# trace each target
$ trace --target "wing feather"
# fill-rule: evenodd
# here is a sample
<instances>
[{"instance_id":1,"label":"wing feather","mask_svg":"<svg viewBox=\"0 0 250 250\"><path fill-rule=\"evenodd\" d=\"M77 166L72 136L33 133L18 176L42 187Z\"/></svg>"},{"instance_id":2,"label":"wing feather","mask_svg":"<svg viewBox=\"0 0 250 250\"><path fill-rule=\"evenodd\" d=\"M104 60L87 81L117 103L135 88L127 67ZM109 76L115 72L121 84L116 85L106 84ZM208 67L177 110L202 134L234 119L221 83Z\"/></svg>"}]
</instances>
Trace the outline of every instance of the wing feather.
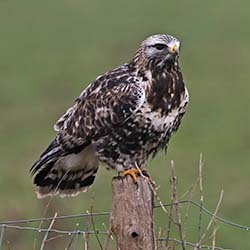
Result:
<instances>
[{"instance_id":1,"label":"wing feather","mask_svg":"<svg viewBox=\"0 0 250 250\"><path fill-rule=\"evenodd\" d=\"M127 72L123 75L112 74L113 73L105 75L103 77L99 78L94 82L80 95L73 107L70 108L58 121L55 125L55 129L59 130L57 138L58 143L60 144L65 151L79 147L89 141L96 140L101 137L106 135L114 129L122 124L141 107L145 100L145 93L138 80L134 77L128 76Z\"/></svg>"}]
</instances>

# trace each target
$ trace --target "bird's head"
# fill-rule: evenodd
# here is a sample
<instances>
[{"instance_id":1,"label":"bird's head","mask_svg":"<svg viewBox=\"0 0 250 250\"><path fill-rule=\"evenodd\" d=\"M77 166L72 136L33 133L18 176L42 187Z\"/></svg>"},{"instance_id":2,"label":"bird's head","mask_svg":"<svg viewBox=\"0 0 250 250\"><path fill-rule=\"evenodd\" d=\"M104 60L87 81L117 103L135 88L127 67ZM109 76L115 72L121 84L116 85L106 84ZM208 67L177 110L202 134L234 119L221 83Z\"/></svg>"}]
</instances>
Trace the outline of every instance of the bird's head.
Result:
<instances>
[{"instance_id":1,"label":"bird's head","mask_svg":"<svg viewBox=\"0 0 250 250\"><path fill-rule=\"evenodd\" d=\"M180 49L180 41L176 38L170 35L162 34L156 34L158 35L153 35L144 40L141 44L139 48L136 53L135 58L138 63L142 63L155 62L159 65L163 65L169 63L174 62L178 57Z\"/></svg>"}]
</instances>

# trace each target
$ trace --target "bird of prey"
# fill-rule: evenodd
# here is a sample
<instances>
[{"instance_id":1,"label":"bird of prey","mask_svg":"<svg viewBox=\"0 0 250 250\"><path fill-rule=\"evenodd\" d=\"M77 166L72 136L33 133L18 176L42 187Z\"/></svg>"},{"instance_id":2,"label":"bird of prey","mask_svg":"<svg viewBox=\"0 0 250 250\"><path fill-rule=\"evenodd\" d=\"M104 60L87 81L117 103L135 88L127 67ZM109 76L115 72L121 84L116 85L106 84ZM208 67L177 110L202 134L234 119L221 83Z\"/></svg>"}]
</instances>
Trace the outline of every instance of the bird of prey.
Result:
<instances>
[{"instance_id":1,"label":"bird of prey","mask_svg":"<svg viewBox=\"0 0 250 250\"><path fill-rule=\"evenodd\" d=\"M54 139L31 168L31 173L35 174L34 181L38 198L57 194L61 196L70 195L77 195L80 191L85 191L93 183L100 164L115 170L124 175L130 175L136 180L138 169L145 170L149 157L154 155L161 149L167 148L170 137L176 131L187 108L189 97L188 92L185 86L181 69L179 63L180 41L171 35L157 34L149 37L141 43L132 60L96 78L80 95L75 102L57 122L53 127L57 133Z\"/></svg>"}]
</instances>

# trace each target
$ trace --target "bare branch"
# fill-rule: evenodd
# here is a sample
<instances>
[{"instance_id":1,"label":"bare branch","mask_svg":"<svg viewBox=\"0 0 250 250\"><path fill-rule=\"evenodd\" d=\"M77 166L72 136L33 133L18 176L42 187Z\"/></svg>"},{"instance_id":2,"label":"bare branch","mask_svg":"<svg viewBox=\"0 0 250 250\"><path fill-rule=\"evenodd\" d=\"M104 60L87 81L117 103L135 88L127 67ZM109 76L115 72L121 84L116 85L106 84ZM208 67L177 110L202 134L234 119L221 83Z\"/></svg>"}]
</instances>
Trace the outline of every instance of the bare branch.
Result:
<instances>
[{"instance_id":1,"label":"bare branch","mask_svg":"<svg viewBox=\"0 0 250 250\"><path fill-rule=\"evenodd\" d=\"M96 229L94 221L94 217L91 216L90 219L91 217L91 221L93 229L95 233L96 238L101 250L103 250L103 249L102 245L98 236L98 231ZM90 213L91 215L93 211L94 197L94 193L92 196L91 203Z\"/></svg>"},{"instance_id":2,"label":"bare branch","mask_svg":"<svg viewBox=\"0 0 250 250\"><path fill-rule=\"evenodd\" d=\"M172 160L171 162L172 178L173 191L172 189L173 197L173 199L175 203L176 212L177 220L177 224L180 236L182 248L184 250L186 249L185 237L185 233L182 227L181 218L180 209L178 200L177 191L177 184L176 182L177 178L175 174L174 168L174 164Z\"/></svg>"},{"instance_id":3,"label":"bare branch","mask_svg":"<svg viewBox=\"0 0 250 250\"><path fill-rule=\"evenodd\" d=\"M180 244L182 243L181 240L180 240L173 238L169 238L169 241L173 242ZM212 248L212 246L205 245L201 245L200 248L202 249L206 249L211 250ZM192 247L197 247L197 244L186 241L186 245ZM231 250L233 249L218 247L214 247L214 250ZM167 241L165 240L167 239L163 238L158 239L161 241Z\"/></svg>"},{"instance_id":4,"label":"bare branch","mask_svg":"<svg viewBox=\"0 0 250 250\"><path fill-rule=\"evenodd\" d=\"M2 224L1 226L1 230L0 241L0 248L1 250L3 239L4 231L6 226L4 225L6 224Z\"/></svg>"},{"instance_id":5,"label":"bare branch","mask_svg":"<svg viewBox=\"0 0 250 250\"><path fill-rule=\"evenodd\" d=\"M202 208L204 205L204 200L203 183L203 173L202 175L203 165L202 154L200 154L199 167L199 179L200 195L200 204L199 221L198 227L199 237L199 242L201 242L202 234L202 210L203 212Z\"/></svg>"},{"instance_id":6,"label":"bare branch","mask_svg":"<svg viewBox=\"0 0 250 250\"><path fill-rule=\"evenodd\" d=\"M203 239L206 237L206 233L207 233L210 227L214 221L215 220L215 216L217 213L222 200L224 191L222 189L219 200L216 207L214 214L211 218L211 219L206 229L206 230L201 237L198 243L197 244L197 248L196 248L193 250L199 249L199 245L201 244Z\"/></svg>"},{"instance_id":7,"label":"bare branch","mask_svg":"<svg viewBox=\"0 0 250 250\"><path fill-rule=\"evenodd\" d=\"M43 250L45 246L47 237L48 237L49 231L50 229L51 231L51 227L52 228L56 218L57 214L57 211L54 216L54 218L51 222L47 232L46 233L44 237L41 245L40 250Z\"/></svg>"}]
</instances>

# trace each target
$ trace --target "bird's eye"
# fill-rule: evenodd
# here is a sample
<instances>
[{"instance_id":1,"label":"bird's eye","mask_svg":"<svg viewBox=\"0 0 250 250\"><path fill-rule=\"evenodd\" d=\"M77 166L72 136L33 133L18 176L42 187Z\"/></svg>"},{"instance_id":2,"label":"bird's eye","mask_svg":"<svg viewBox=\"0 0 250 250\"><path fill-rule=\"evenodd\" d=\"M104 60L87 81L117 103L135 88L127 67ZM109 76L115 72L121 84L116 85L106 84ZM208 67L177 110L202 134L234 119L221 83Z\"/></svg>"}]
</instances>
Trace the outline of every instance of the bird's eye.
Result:
<instances>
[{"instance_id":1,"label":"bird's eye","mask_svg":"<svg viewBox=\"0 0 250 250\"><path fill-rule=\"evenodd\" d=\"M165 46L167 45L161 44L156 44L152 46L154 47L158 50L162 50L167 47Z\"/></svg>"}]
</instances>

